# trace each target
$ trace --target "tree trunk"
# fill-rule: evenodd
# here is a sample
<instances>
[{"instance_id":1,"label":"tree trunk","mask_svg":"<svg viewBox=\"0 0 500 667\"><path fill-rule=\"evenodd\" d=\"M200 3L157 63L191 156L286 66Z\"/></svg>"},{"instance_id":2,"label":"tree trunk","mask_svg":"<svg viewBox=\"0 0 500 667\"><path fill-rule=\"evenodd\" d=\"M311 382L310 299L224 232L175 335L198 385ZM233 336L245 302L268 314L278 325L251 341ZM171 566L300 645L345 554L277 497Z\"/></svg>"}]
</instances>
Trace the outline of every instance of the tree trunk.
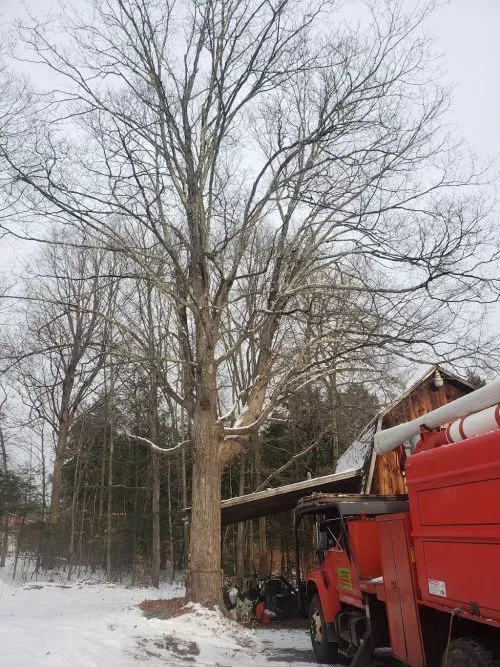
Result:
<instances>
[{"instance_id":1,"label":"tree trunk","mask_svg":"<svg viewBox=\"0 0 500 667\"><path fill-rule=\"evenodd\" d=\"M222 592L221 545L221 468L218 451L222 436L218 427L215 402L216 398L215 381L200 386L192 427L193 466L192 483L192 509L188 568L186 580L186 592L188 599L210 607L217 605L224 609Z\"/></svg>"},{"instance_id":2,"label":"tree trunk","mask_svg":"<svg viewBox=\"0 0 500 667\"><path fill-rule=\"evenodd\" d=\"M25 505L24 512L22 517L21 526L17 536L14 562L12 574L12 579L14 580L16 576L21 544L24 532L26 504Z\"/></svg>"},{"instance_id":3,"label":"tree trunk","mask_svg":"<svg viewBox=\"0 0 500 667\"><path fill-rule=\"evenodd\" d=\"M169 556L170 560L169 583L173 584L175 577L175 558L173 534L172 513L171 477L171 461L168 457L167 479L168 491L168 518L169 540Z\"/></svg>"},{"instance_id":4,"label":"tree trunk","mask_svg":"<svg viewBox=\"0 0 500 667\"><path fill-rule=\"evenodd\" d=\"M114 385L115 377L113 365L113 358L111 354L109 356L109 393L107 397L105 413L105 430L109 429L109 450L108 473L107 502L107 522L106 545L106 571L108 580L112 580L114 575L113 571L112 554L112 546L113 542L112 529L113 488L113 469L114 447ZM106 392L107 385L106 367L104 367L104 387ZM108 343L112 346L112 339L110 335Z\"/></svg>"},{"instance_id":5,"label":"tree trunk","mask_svg":"<svg viewBox=\"0 0 500 667\"><path fill-rule=\"evenodd\" d=\"M157 443L159 431L158 424L158 393L157 389L158 383L156 364L155 320L152 307L152 299L153 285L148 280L147 287L147 314L149 371L149 437L153 443ZM158 454L153 451L151 453L152 461L152 555L151 582L154 587L159 587L161 559L160 516L160 462Z\"/></svg>"},{"instance_id":6,"label":"tree trunk","mask_svg":"<svg viewBox=\"0 0 500 667\"><path fill-rule=\"evenodd\" d=\"M260 579L262 579L268 576L269 568L267 548L267 523L265 517L260 517L258 522L259 530L259 558L258 575ZM260 439L257 435L252 438L254 450L254 458L255 466L254 470L255 480L254 479L255 489L259 487L263 480L261 457L261 444Z\"/></svg>"},{"instance_id":7,"label":"tree trunk","mask_svg":"<svg viewBox=\"0 0 500 667\"><path fill-rule=\"evenodd\" d=\"M182 488L182 509L184 510L188 507L187 492L186 456L186 452L182 448L181 455L181 466ZM183 560L182 567L185 571L187 568L187 555L189 551L189 525L188 521L185 517L183 520ZM181 408L180 420L181 428L181 439L187 439L184 420L184 409Z\"/></svg>"},{"instance_id":8,"label":"tree trunk","mask_svg":"<svg viewBox=\"0 0 500 667\"><path fill-rule=\"evenodd\" d=\"M80 520L80 525L78 541L78 572L77 576L80 577L82 565L84 560L82 551L83 543L83 537L85 524L86 510L88 487L88 472L86 469L84 490L81 515ZM93 540L88 533L86 544L87 548L86 568L87 570L88 556L90 548Z\"/></svg>"},{"instance_id":9,"label":"tree trunk","mask_svg":"<svg viewBox=\"0 0 500 667\"><path fill-rule=\"evenodd\" d=\"M101 464L100 478L99 497L98 522L98 531L103 531L104 500L105 492L105 481L106 461L107 439L107 417L105 425L103 432L103 454Z\"/></svg>"},{"instance_id":10,"label":"tree trunk","mask_svg":"<svg viewBox=\"0 0 500 667\"><path fill-rule=\"evenodd\" d=\"M3 518L2 545L0 557L0 567L5 567L6 559L8 552L8 544L9 532L8 515L6 511Z\"/></svg>"},{"instance_id":11,"label":"tree trunk","mask_svg":"<svg viewBox=\"0 0 500 667\"><path fill-rule=\"evenodd\" d=\"M160 462L159 455L151 450L152 470L152 549L151 584L158 588L160 577L161 555L160 520ZM154 376L154 371L151 371L150 384L149 427L150 439L156 443L158 435L158 403L156 379Z\"/></svg>"},{"instance_id":12,"label":"tree trunk","mask_svg":"<svg viewBox=\"0 0 500 667\"><path fill-rule=\"evenodd\" d=\"M3 528L2 543L0 557L0 567L4 567L5 565L8 549L8 536L9 532L8 519L7 507L5 504L1 509L3 515ZM4 437L2 428L0 426L0 444L1 450L3 471L6 476L8 474L7 457Z\"/></svg>"},{"instance_id":13,"label":"tree trunk","mask_svg":"<svg viewBox=\"0 0 500 667\"><path fill-rule=\"evenodd\" d=\"M245 529L246 525L244 521L237 524L236 549L236 574L240 588L243 584L243 579L245 575ZM245 455L242 455L240 460L239 487L238 492L240 496L245 494L245 477L246 459Z\"/></svg>"},{"instance_id":14,"label":"tree trunk","mask_svg":"<svg viewBox=\"0 0 500 667\"><path fill-rule=\"evenodd\" d=\"M151 452L152 460L152 561L151 584L157 588L159 587L160 572L160 561L161 557L160 546L160 465L159 456L156 452Z\"/></svg>"},{"instance_id":15,"label":"tree trunk","mask_svg":"<svg viewBox=\"0 0 500 667\"><path fill-rule=\"evenodd\" d=\"M267 524L266 517L259 517L259 560L258 575L261 580L267 577L269 573L268 548L267 541Z\"/></svg>"},{"instance_id":16,"label":"tree trunk","mask_svg":"<svg viewBox=\"0 0 500 667\"><path fill-rule=\"evenodd\" d=\"M46 467L45 446L44 429L44 425L42 424L40 436L41 469L41 490L42 512L41 521L44 522L46 518L47 514L47 472Z\"/></svg>"},{"instance_id":17,"label":"tree trunk","mask_svg":"<svg viewBox=\"0 0 500 667\"><path fill-rule=\"evenodd\" d=\"M338 403L337 376L335 368L327 379L326 383L331 413L332 445L332 452L333 466L332 471L335 470L336 463L339 457L339 448L338 425L337 419L338 409L339 408Z\"/></svg>"},{"instance_id":18,"label":"tree trunk","mask_svg":"<svg viewBox=\"0 0 500 667\"><path fill-rule=\"evenodd\" d=\"M70 534L70 538L68 558L68 574L67 576L68 582L71 578L73 569L76 521L76 514L77 500L79 492L80 480L80 454L77 458L74 475L72 500L71 509Z\"/></svg>"},{"instance_id":19,"label":"tree trunk","mask_svg":"<svg viewBox=\"0 0 500 667\"><path fill-rule=\"evenodd\" d=\"M62 493L63 467L64 459L70 426L69 416L65 416L60 423L57 439L56 452L53 470L52 483L52 489L48 521L51 525L57 525L59 521L60 504Z\"/></svg>"},{"instance_id":20,"label":"tree trunk","mask_svg":"<svg viewBox=\"0 0 500 667\"><path fill-rule=\"evenodd\" d=\"M138 497L139 493L138 488L139 484L138 473L137 452L137 448L134 448L134 482L135 486L134 495L133 516L134 516L132 528L132 579L131 581L132 585L136 585L137 567L137 554L138 556L137 542L138 504Z\"/></svg>"},{"instance_id":21,"label":"tree trunk","mask_svg":"<svg viewBox=\"0 0 500 667\"><path fill-rule=\"evenodd\" d=\"M112 580L113 576L112 561L112 515L113 483L113 464L114 442L113 434L111 428L109 438L109 451L108 474L108 487L107 510L107 523L106 546L106 571L108 580Z\"/></svg>"}]
</instances>

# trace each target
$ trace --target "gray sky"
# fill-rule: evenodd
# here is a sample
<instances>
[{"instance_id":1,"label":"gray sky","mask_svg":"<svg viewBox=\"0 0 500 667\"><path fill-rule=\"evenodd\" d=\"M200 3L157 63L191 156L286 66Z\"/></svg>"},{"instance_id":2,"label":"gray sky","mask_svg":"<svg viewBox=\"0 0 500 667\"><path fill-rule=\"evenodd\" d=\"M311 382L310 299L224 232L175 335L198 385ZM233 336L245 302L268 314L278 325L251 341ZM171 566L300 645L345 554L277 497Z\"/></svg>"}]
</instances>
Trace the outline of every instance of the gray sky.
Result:
<instances>
[{"instance_id":1,"label":"gray sky","mask_svg":"<svg viewBox=\"0 0 500 667\"><path fill-rule=\"evenodd\" d=\"M430 31L436 36L436 52L442 54L444 67L444 83L453 85L451 110L449 116L449 123L455 127L455 134L464 138L479 158L491 157L497 161L496 173L500 173L500 41L499 37L500 17L500 0L451 0L436 10L429 24ZM0 16L7 20L24 13L24 5L28 6L33 13L42 15L51 9L58 9L58 0L0 0ZM26 252L21 244L3 239L0 249L0 275L11 270L13 258ZM353 11L358 15L360 4L357 0L348 0L345 7L346 13ZM499 326L494 320L500 320L500 308L496 308L493 318L494 327L498 330ZM40 71L36 72L36 80L40 83ZM413 0L405 0L410 7L414 4ZM84 0L72 0L76 5ZM29 66L23 66L23 70L29 72Z\"/></svg>"},{"instance_id":2,"label":"gray sky","mask_svg":"<svg viewBox=\"0 0 500 667\"><path fill-rule=\"evenodd\" d=\"M500 155L500 79L499 75L500 59L500 0L451 0L448 4L437 11L431 24L438 38L437 50L443 53L448 81L455 84L453 95L453 112L452 121L456 121L457 127L478 154L494 156Z\"/></svg>"},{"instance_id":3,"label":"gray sky","mask_svg":"<svg viewBox=\"0 0 500 667\"><path fill-rule=\"evenodd\" d=\"M453 109L450 120L456 124L458 133L463 135L477 154L493 156L500 155L500 79L499 75L500 61L500 0L451 0L436 11L429 25L437 38L436 51L443 54L446 74L445 82L455 85L452 97ZM52 8L58 8L58 0L0 0L0 14L5 20L24 13L24 4L35 14L43 14ZM412 0L406 0L410 6L414 4ZM73 0L73 4L78 5L79 0ZM359 4L356 0L352 0L353 4Z\"/></svg>"}]
</instances>

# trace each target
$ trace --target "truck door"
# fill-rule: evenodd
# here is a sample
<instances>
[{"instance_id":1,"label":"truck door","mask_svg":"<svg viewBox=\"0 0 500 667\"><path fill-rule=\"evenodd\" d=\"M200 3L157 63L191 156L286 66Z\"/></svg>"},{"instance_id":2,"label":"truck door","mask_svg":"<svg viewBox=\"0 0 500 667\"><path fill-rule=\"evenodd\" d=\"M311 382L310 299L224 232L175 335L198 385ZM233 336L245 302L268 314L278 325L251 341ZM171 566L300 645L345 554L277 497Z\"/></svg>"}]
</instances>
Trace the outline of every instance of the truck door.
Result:
<instances>
[{"instance_id":1,"label":"truck door","mask_svg":"<svg viewBox=\"0 0 500 667\"><path fill-rule=\"evenodd\" d=\"M424 656L417 598L416 574L412 557L413 552L410 536L410 522L408 513L378 516L380 532L380 546L381 552L387 615L392 650L395 657L413 667L425 667L425 660Z\"/></svg>"}]
</instances>

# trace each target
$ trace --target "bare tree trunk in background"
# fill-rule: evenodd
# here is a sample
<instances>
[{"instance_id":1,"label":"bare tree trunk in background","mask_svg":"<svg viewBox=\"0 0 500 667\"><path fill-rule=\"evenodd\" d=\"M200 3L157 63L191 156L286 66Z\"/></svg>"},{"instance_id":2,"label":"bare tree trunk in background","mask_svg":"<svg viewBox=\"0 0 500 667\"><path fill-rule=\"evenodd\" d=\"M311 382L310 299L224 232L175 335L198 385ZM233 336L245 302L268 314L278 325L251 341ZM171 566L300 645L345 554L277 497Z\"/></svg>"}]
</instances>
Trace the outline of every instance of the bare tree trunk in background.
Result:
<instances>
[{"instance_id":1,"label":"bare tree trunk in background","mask_svg":"<svg viewBox=\"0 0 500 667\"><path fill-rule=\"evenodd\" d=\"M168 496L168 518L169 540L169 556L170 560L169 577L169 583L173 584L175 577L175 560L174 543L173 534L172 511L171 475L171 460L168 456L167 465L167 474Z\"/></svg>"},{"instance_id":2,"label":"bare tree trunk in background","mask_svg":"<svg viewBox=\"0 0 500 667\"><path fill-rule=\"evenodd\" d=\"M107 405L108 407L106 421L106 428L109 429L109 449L108 476L107 515L107 528L106 551L106 570L108 580L113 580L112 547L113 542L112 531L112 518L113 496L113 467L114 445L114 400L113 396L114 390L114 380L113 361L110 357L110 381L109 396L107 399Z\"/></svg>"},{"instance_id":3,"label":"bare tree trunk in background","mask_svg":"<svg viewBox=\"0 0 500 667\"><path fill-rule=\"evenodd\" d=\"M70 426L70 416L66 407L62 409L63 415L60 420L57 435L57 440L52 479L52 487L49 511L48 522L53 525L57 525L59 521L60 503L62 495L63 467Z\"/></svg>"},{"instance_id":4,"label":"bare tree trunk in background","mask_svg":"<svg viewBox=\"0 0 500 667\"><path fill-rule=\"evenodd\" d=\"M114 438L112 430L110 428L109 441L108 481L107 508L106 550L106 570L108 580L113 580L112 548L112 509L113 487L113 465L114 443Z\"/></svg>"},{"instance_id":5,"label":"bare tree trunk in background","mask_svg":"<svg viewBox=\"0 0 500 667\"><path fill-rule=\"evenodd\" d=\"M269 571L268 546L267 541L267 522L266 517L259 517L259 559L258 576L262 579L269 575Z\"/></svg>"},{"instance_id":6,"label":"bare tree trunk in background","mask_svg":"<svg viewBox=\"0 0 500 667\"><path fill-rule=\"evenodd\" d=\"M70 581L73 569L75 534L76 524L76 513L77 499L79 491L80 479L80 456L78 454L75 469L73 483L73 488L71 508L70 529L70 538L68 558L68 573L67 578Z\"/></svg>"},{"instance_id":7,"label":"bare tree trunk in background","mask_svg":"<svg viewBox=\"0 0 500 667\"><path fill-rule=\"evenodd\" d=\"M280 565L280 575L286 578L287 576L286 549L287 549L286 544L285 538L283 532L280 539L280 552L281 556Z\"/></svg>"},{"instance_id":8,"label":"bare tree trunk in background","mask_svg":"<svg viewBox=\"0 0 500 667\"><path fill-rule=\"evenodd\" d=\"M23 513L20 529L17 536L14 562L12 574L12 579L14 580L16 576L20 550L21 546L22 539L24 534L25 520L25 514Z\"/></svg>"},{"instance_id":9,"label":"bare tree trunk in background","mask_svg":"<svg viewBox=\"0 0 500 667\"><path fill-rule=\"evenodd\" d=\"M8 516L6 512L3 518L2 535L2 546L0 556L0 567L4 567L6 562L6 558L8 554L8 543L9 533Z\"/></svg>"},{"instance_id":10,"label":"bare tree trunk in background","mask_svg":"<svg viewBox=\"0 0 500 667\"><path fill-rule=\"evenodd\" d=\"M255 572L254 565L254 521L249 521L248 529L247 552L247 560L249 567L249 572L252 576Z\"/></svg>"},{"instance_id":11,"label":"bare tree trunk in background","mask_svg":"<svg viewBox=\"0 0 500 667\"><path fill-rule=\"evenodd\" d=\"M137 571L137 530L138 504L138 498L139 492L138 487L139 483L138 479L137 452L137 448L134 448L134 467L135 471L134 478L134 483L135 487L134 494L134 519L132 529L132 585L135 585L136 581Z\"/></svg>"},{"instance_id":12,"label":"bare tree trunk in background","mask_svg":"<svg viewBox=\"0 0 500 667\"><path fill-rule=\"evenodd\" d=\"M259 555L258 576L262 579L269 575L268 547L267 542L267 522L266 517L260 517L258 521ZM254 460L255 464L254 471L254 488L258 488L263 480L261 453L261 441L257 434L252 439L252 444L254 451Z\"/></svg>"},{"instance_id":13,"label":"bare tree trunk in background","mask_svg":"<svg viewBox=\"0 0 500 667\"><path fill-rule=\"evenodd\" d=\"M243 585L243 581L245 574L245 534L246 522L241 521L237 524L236 547L236 574L238 581L238 585L241 589ZM240 459L239 483L238 488L238 493L241 497L245 492L245 480L246 460L246 456L244 453Z\"/></svg>"},{"instance_id":14,"label":"bare tree trunk in background","mask_svg":"<svg viewBox=\"0 0 500 667\"><path fill-rule=\"evenodd\" d=\"M92 571L94 572L97 567L104 567L104 556L107 542L106 531L106 524L104 514L104 503L107 490L106 485L106 464L110 465L107 459L108 451L108 407L106 407L106 415L104 427L102 433L102 455L99 482L99 486L96 490L99 494L97 518L97 525L96 532L100 549L95 549L92 559Z\"/></svg>"},{"instance_id":15,"label":"bare tree trunk in background","mask_svg":"<svg viewBox=\"0 0 500 667\"><path fill-rule=\"evenodd\" d=\"M156 452L151 452L152 462L152 561L151 584L158 589L160 576L161 551L160 530L160 463L159 456Z\"/></svg>"},{"instance_id":16,"label":"bare tree trunk in background","mask_svg":"<svg viewBox=\"0 0 500 667\"><path fill-rule=\"evenodd\" d=\"M8 541L9 531L7 507L6 506L1 508L3 514L2 529L2 544L0 554L0 567L5 567L5 565L8 549ZM8 473L7 456L3 429L0 424L0 443L2 462L3 471L6 477Z\"/></svg>"},{"instance_id":17,"label":"bare tree trunk in background","mask_svg":"<svg viewBox=\"0 0 500 667\"><path fill-rule=\"evenodd\" d=\"M97 494L98 490L97 485L95 485L92 503L92 512L90 522L90 534L88 539L86 563L85 571L88 572L90 566L91 572L95 572L96 562L96 534L99 529L99 523L97 517Z\"/></svg>"},{"instance_id":18,"label":"bare tree trunk in background","mask_svg":"<svg viewBox=\"0 0 500 667\"><path fill-rule=\"evenodd\" d=\"M85 477L85 481L82 504L78 542L78 572L77 576L80 577L81 571L81 567L84 559L83 558L82 550L84 529L85 524L86 508L88 489L88 478L86 473ZM87 543L87 556L91 548L93 540L89 539ZM88 558L86 560L88 563Z\"/></svg>"},{"instance_id":19,"label":"bare tree trunk in background","mask_svg":"<svg viewBox=\"0 0 500 667\"><path fill-rule=\"evenodd\" d=\"M188 502L186 466L186 454L185 449L182 449L181 454L181 466L182 488L182 509L185 510L188 506ZM189 549L189 537L190 531L187 517L183 517L183 569L186 570L187 566L187 560ZM181 407L180 412L180 423L181 439L186 439L185 422L185 415L184 408Z\"/></svg>"},{"instance_id":20,"label":"bare tree trunk in background","mask_svg":"<svg viewBox=\"0 0 500 667\"><path fill-rule=\"evenodd\" d=\"M103 430L103 454L101 464L100 476L99 495L98 520L99 529L102 533L104 530L103 520L104 512L105 482L106 464L107 438L107 426L106 424Z\"/></svg>"},{"instance_id":21,"label":"bare tree trunk in background","mask_svg":"<svg viewBox=\"0 0 500 667\"><path fill-rule=\"evenodd\" d=\"M44 425L42 421L40 433L40 438L41 468L41 472L42 514L41 519L43 523L46 519L47 513L47 475L45 455L45 438Z\"/></svg>"},{"instance_id":22,"label":"bare tree trunk in background","mask_svg":"<svg viewBox=\"0 0 500 667\"><path fill-rule=\"evenodd\" d=\"M157 356L155 336L155 319L153 313L153 285L149 280L146 285L146 293L145 314L147 330L149 389L148 424L150 440L155 444L158 440L158 397ZM161 560L160 511L160 462L159 455L152 450L151 454L152 470L152 557L151 582L154 587L159 587Z\"/></svg>"},{"instance_id":23,"label":"bare tree trunk in background","mask_svg":"<svg viewBox=\"0 0 500 667\"><path fill-rule=\"evenodd\" d=\"M337 414L338 402L337 375L335 367L334 367L326 379L326 384L329 400L329 404L331 407L331 418L332 440L332 457L334 468L339 457L339 446L338 425Z\"/></svg>"}]
</instances>

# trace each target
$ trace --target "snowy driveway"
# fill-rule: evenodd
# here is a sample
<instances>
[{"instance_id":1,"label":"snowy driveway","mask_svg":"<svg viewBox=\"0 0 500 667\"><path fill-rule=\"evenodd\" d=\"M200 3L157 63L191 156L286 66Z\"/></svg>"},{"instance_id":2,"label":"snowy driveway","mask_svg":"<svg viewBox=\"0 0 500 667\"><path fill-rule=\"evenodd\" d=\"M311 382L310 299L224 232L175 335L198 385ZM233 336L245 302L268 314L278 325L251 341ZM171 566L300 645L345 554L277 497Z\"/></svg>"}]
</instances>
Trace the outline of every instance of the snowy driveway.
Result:
<instances>
[{"instance_id":1,"label":"snowy driveway","mask_svg":"<svg viewBox=\"0 0 500 667\"><path fill-rule=\"evenodd\" d=\"M136 605L144 599L175 597L183 593L181 588L164 586L161 590L130 588L103 583L79 582L34 582L21 586L12 584L3 571L4 583L0 582L0 663L6 667L135 667L142 665L153 667L177 667L181 665L210 665L220 667L249 667L269 665L275 667L315 667L306 630L267 629L249 630L226 619L217 613L195 608L192 613L168 620L146 619Z\"/></svg>"}]
</instances>

